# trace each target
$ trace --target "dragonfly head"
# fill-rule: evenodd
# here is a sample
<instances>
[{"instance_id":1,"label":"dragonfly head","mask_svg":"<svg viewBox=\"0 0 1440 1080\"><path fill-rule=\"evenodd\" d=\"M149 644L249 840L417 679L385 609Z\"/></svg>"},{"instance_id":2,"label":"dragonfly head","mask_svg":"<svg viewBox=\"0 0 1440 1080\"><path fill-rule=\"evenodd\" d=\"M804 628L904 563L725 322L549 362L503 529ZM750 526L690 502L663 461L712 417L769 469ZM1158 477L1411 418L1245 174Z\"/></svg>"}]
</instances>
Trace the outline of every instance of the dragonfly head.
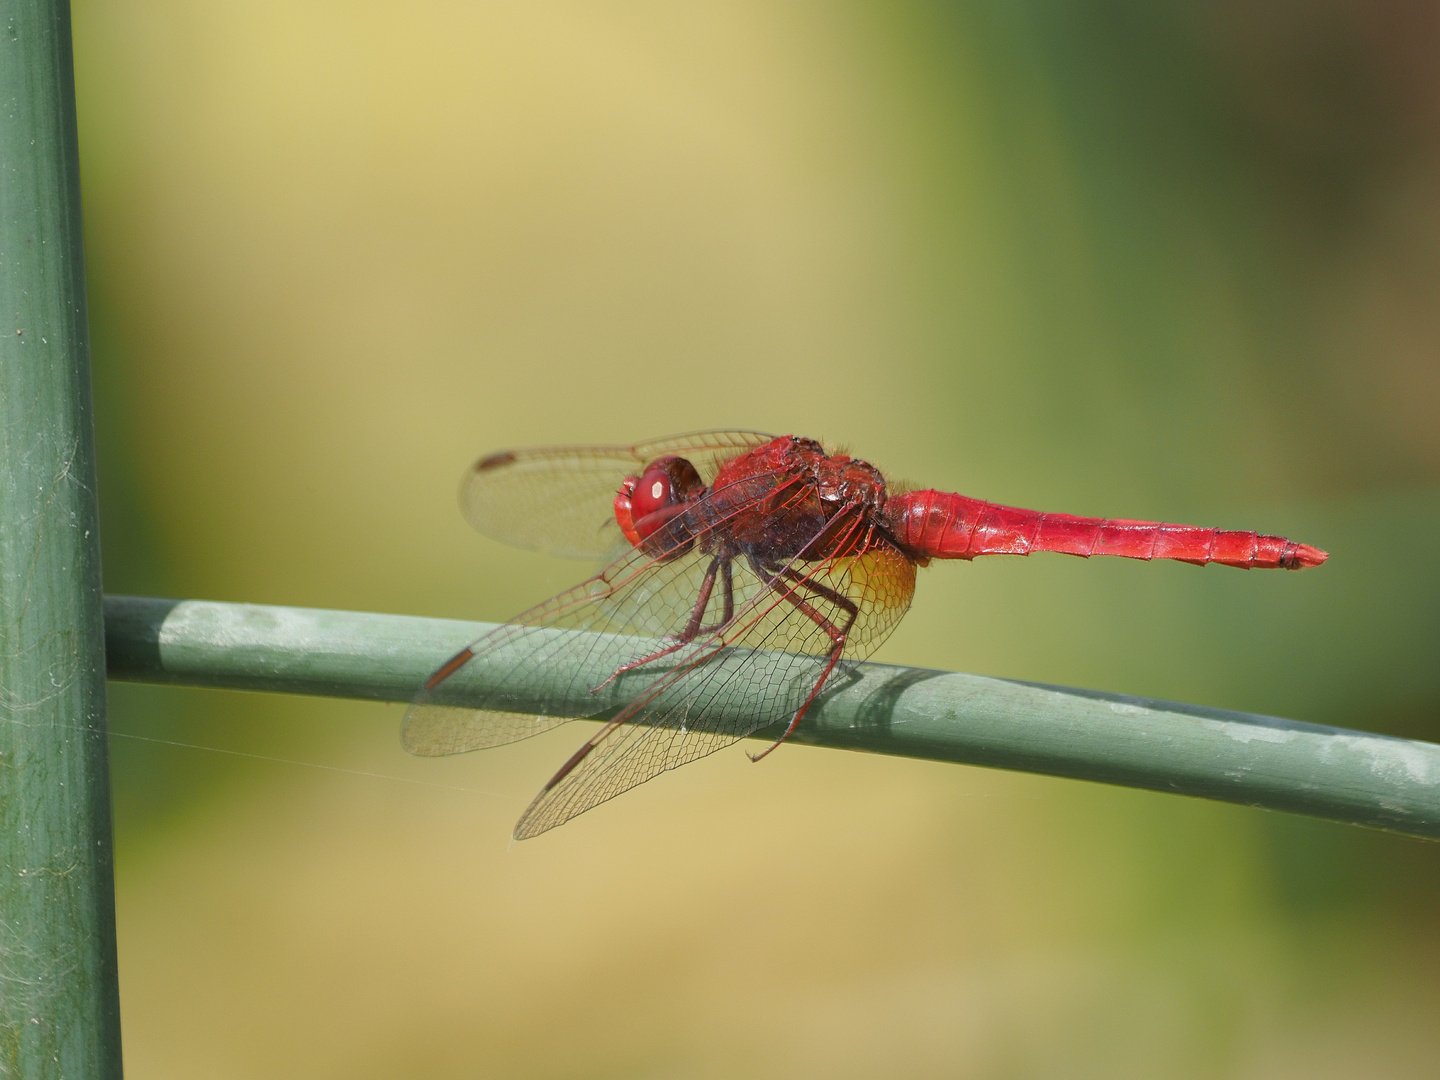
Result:
<instances>
[{"instance_id":1,"label":"dragonfly head","mask_svg":"<svg viewBox=\"0 0 1440 1080\"><path fill-rule=\"evenodd\" d=\"M679 508L698 499L705 491L705 484L692 464L684 458L671 455L652 460L640 477L627 477L615 501L616 518L627 539L637 546L675 516Z\"/></svg>"}]
</instances>

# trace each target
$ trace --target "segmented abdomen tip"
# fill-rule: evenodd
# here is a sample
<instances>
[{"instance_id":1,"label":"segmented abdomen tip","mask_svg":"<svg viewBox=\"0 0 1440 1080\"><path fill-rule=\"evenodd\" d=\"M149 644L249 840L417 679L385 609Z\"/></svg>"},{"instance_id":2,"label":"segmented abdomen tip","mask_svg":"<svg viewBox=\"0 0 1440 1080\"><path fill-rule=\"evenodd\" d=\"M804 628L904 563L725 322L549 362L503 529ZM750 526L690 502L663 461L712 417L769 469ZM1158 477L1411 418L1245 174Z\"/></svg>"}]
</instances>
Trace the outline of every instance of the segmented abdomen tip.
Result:
<instances>
[{"instance_id":1,"label":"segmented abdomen tip","mask_svg":"<svg viewBox=\"0 0 1440 1080\"><path fill-rule=\"evenodd\" d=\"M1317 566L1325 562L1328 558L1328 552L1319 549L1305 544L1294 544L1292 550L1286 552L1282 557L1281 566L1287 569L1302 569Z\"/></svg>"}]
</instances>

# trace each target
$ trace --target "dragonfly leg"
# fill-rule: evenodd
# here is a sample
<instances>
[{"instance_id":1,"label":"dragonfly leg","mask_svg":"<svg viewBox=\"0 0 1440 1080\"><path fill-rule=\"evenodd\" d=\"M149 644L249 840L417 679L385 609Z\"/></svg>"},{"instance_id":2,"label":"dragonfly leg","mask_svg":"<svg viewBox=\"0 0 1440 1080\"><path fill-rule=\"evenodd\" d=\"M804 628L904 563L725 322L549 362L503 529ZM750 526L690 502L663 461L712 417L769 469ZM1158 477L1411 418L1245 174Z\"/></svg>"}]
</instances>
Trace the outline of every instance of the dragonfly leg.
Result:
<instances>
[{"instance_id":1,"label":"dragonfly leg","mask_svg":"<svg viewBox=\"0 0 1440 1080\"><path fill-rule=\"evenodd\" d=\"M702 633L710 632L729 622L733 617L733 580L729 557L722 553L713 558L702 581L694 607L683 631L671 645L647 656L623 664L598 686L592 688L591 692L596 693L620 676L679 650L692 642ZM715 584L717 574L723 567L724 620L717 627L703 628L701 624Z\"/></svg>"},{"instance_id":2,"label":"dragonfly leg","mask_svg":"<svg viewBox=\"0 0 1440 1080\"><path fill-rule=\"evenodd\" d=\"M720 621L708 627L702 627L698 632L702 634L714 633L724 629L734 620L734 597L732 559L725 556L720 569L722 584L723 608Z\"/></svg>"},{"instance_id":3,"label":"dragonfly leg","mask_svg":"<svg viewBox=\"0 0 1440 1080\"><path fill-rule=\"evenodd\" d=\"M778 739L761 753L748 756L756 763L773 751L793 733L817 696L841 657L848 633L858 616L858 606L846 596L799 574L793 568L787 567L770 580L771 587L776 589L780 596L817 625L832 641L828 662L805 700ZM809 603L797 595L795 589L783 590L777 583L781 577L827 600L846 613L843 628L837 626Z\"/></svg>"}]
</instances>

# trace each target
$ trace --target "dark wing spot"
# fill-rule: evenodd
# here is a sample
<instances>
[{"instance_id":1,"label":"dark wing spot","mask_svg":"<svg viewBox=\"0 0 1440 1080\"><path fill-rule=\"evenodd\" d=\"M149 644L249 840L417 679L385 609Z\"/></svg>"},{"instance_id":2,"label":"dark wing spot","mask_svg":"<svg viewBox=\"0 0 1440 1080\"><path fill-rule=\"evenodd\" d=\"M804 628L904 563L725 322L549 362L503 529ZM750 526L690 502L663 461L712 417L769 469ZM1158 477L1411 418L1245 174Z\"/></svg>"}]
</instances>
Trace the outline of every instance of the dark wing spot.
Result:
<instances>
[{"instance_id":1,"label":"dark wing spot","mask_svg":"<svg viewBox=\"0 0 1440 1080\"><path fill-rule=\"evenodd\" d=\"M511 451L503 451L489 455L478 460L474 466L474 471L480 472L510 464L515 461L515 454Z\"/></svg>"}]
</instances>

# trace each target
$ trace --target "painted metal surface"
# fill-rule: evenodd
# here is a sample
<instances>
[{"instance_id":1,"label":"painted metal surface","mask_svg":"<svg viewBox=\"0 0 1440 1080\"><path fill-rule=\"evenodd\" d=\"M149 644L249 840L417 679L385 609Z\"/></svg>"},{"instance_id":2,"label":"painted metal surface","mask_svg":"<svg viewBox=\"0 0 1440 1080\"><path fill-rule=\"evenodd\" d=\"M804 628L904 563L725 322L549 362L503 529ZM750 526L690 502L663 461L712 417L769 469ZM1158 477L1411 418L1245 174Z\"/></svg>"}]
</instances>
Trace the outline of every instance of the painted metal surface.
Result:
<instances>
[{"instance_id":1,"label":"painted metal surface","mask_svg":"<svg viewBox=\"0 0 1440 1080\"><path fill-rule=\"evenodd\" d=\"M793 742L1032 772L1129 786L1293 812L1423 837L1440 838L1440 745L1218 709L979 676L861 663L845 671L800 724ZM439 660L488 629L487 624L392 615L206 602L107 597L106 631L112 679L399 701L409 701ZM597 696L568 689L586 681L571 670L552 670L549 690L532 683L532 700L493 699L503 675L544 642L532 639L512 654L496 654L465 674L452 692L474 705L563 716L602 716L619 707L631 690L618 679ZM593 686L611 672L604 647L592 650L595 666ZM722 707L747 708L748 688L738 683ZM772 729L756 736L774 740Z\"/></svg>"},{"instance_id":2,"label":"painted metal surface","mask_svg":"<svg viewBox=\"0 0 1440 1080\"><path fill-rule=\"evenodd\" d=\"M105 707L103 634L75 107L68 3L63 0L8 0L0 20L0 309L7 324L0 332L0 1076L119 1078L121 1066Z\"/></svg>"}]
</instances>

